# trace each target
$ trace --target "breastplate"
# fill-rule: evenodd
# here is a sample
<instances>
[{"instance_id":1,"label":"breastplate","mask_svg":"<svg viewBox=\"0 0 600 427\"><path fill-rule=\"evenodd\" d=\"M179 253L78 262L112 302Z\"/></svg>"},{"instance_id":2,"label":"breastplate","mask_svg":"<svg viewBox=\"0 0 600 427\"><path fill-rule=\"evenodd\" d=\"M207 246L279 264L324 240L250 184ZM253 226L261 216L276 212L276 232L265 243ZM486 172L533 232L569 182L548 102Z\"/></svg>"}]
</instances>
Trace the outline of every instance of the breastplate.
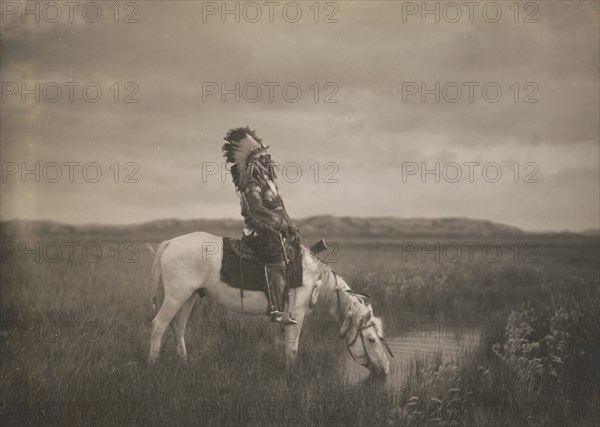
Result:
<instances>
[{"instance_id":1,"label":"breastplate","mask_svg":"<svg viewBox=\"0 0 600 427\"><path fill-rule=\"evenodd\" d=\"M263 188L262 195L263 205L269 209L274 210L278 208L283 206L282 200L277 191L277 189L273 183L270 180L268 183L269 185L265 188Z\"/></svg>"}]
</instances>

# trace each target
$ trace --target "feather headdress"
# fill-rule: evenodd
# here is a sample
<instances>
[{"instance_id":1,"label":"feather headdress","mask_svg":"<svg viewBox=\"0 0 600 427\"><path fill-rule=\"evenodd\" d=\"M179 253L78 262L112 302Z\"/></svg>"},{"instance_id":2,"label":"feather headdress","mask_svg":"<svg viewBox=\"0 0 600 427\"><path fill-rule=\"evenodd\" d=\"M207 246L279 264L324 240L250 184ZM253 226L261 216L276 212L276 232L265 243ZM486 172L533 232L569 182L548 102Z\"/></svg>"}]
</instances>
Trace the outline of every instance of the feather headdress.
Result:
<instances>
[{"instance_id":1,"label":"feather headdress","mask_svg":"<svg viewBox=\"0 0 600 427\"><path fill-rule=\"evenodd\" d=\"M260 156L267 152L268 146L265 146L255 132L248 127L231 128L223 140L227 141L222 147L223 155L227 163L231 165L231 172L233 180L237 190L241 191L250 180L266 181L267 178L272 180L276 177L273 166L269 157L269 164L266 168L258 160Z\"/></svg>"}]
</instances>

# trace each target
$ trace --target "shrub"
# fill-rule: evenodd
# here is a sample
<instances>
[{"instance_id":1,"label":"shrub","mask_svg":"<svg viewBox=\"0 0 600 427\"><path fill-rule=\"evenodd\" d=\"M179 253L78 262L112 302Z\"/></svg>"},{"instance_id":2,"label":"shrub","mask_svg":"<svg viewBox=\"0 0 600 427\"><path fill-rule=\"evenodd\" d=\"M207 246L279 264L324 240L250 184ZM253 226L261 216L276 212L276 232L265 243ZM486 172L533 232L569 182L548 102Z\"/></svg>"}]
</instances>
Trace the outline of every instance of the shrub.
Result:
<instances>
[{"instance_id":1,"label":"shrub","mask_svg":"<svg viewBox=\"0 0 600 427\"><path fill-rule=\"evenodd\" d=\"M597 291L585 298L563 298L563 302L544 306L526 303L511 313L506 324L504 341L494 346L494 353L517 374L530 395L560 400L564 402L575 402L583 403L588 397L598 393L600 330L594 307L598 306Z\"/></svg>"}]
</instances>

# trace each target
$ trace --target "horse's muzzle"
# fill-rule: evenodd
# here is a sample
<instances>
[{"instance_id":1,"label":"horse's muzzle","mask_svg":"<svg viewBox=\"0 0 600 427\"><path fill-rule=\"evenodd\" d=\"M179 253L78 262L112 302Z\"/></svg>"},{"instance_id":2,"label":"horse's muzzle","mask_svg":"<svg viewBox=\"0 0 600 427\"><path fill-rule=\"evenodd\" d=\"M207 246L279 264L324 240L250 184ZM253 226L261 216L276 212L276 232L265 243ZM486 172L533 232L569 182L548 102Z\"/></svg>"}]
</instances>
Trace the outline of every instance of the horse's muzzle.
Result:
<instances>
[{"instance_id":1,"label":"horse's muzzle","mask_svg":"<svg viewBox=\"0 0 600 427\"><path fill-rule=\"evenodd\" d=\"M385 366L379 367L370 367L369 371L372 377L384 379L389 373L389 363L386 363Z\"/></svg>"}]
</instances>

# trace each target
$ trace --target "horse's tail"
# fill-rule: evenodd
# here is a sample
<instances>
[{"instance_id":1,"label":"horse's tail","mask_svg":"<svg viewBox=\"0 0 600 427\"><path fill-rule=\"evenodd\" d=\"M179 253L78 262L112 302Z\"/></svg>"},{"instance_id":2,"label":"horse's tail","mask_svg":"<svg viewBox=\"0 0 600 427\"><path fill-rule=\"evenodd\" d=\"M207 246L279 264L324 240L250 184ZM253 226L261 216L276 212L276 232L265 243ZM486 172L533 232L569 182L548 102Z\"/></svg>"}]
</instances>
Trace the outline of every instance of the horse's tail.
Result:
<instances>
[{"instance_id":1,"label":"horse's tail","mask_svg":"<svg viewBox=\"0 0 600 427\"><path fill-rule=\"evenodd\" d=\"M156 311L159 309L159 304L162 304L162 300L164 297L164 293L162 277L161 266L161 258L162 254L170 242L171 241L163 241L158 247L158 248L155 252L150 244L147 244L148 249L155 254L154 260L151 269L152 278L154 293L153 291L152 304L153 310Z\"/></svg>"}]
</instances>

